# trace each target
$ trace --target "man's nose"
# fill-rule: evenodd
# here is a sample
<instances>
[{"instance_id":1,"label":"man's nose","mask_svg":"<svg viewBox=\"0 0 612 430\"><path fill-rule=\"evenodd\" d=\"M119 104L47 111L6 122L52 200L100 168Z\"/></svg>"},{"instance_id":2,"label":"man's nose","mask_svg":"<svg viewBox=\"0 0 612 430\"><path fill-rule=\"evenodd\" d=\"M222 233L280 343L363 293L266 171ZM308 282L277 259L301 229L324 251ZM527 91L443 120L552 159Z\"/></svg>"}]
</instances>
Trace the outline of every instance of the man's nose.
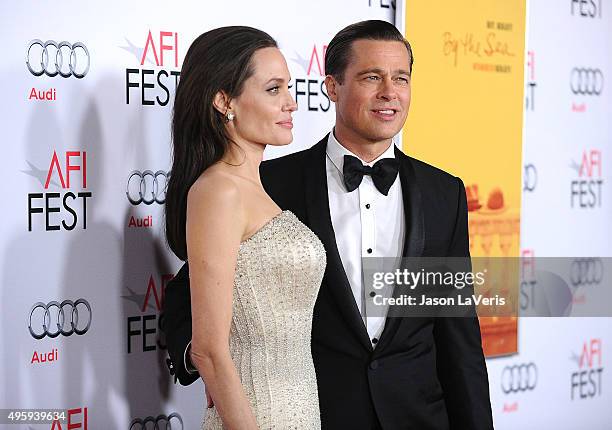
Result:
<instances>
[{"instance_id":1,"label":"man's nose","mask_svg":"<svg viewBox=\"0 0 612 430\"><path fill-rule=\"evenodd\" d=\"M386 100L394 100L398 98L398 95L394 83L392 79L387 77L382 80L379 89L378 94L378 98Z\"/></svg>"}]
</instances>

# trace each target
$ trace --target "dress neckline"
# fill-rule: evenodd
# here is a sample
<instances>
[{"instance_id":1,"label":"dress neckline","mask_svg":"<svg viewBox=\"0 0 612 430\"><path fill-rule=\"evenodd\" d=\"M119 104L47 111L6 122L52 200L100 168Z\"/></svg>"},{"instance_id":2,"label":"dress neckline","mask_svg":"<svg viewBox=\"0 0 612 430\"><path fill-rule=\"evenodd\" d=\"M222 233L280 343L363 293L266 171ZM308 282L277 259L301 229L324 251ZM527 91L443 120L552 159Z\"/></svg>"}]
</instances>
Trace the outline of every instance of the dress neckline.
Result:
<instances>
[{"instance_id":1,"label":"dress neckline","mask_svg":"<svg viewBox=\"0 0 612 430\"><path fill-rule=\"evenodd\" d=\"M253 239L269 227L273 222L284 214L287 213L291 213L291 211L287 210L280 210L282 211L272 217L267 221L256 231L253 234L247 238L240 242L240 246L244 245L245 244Z\"/></svg>"}]
</instances>

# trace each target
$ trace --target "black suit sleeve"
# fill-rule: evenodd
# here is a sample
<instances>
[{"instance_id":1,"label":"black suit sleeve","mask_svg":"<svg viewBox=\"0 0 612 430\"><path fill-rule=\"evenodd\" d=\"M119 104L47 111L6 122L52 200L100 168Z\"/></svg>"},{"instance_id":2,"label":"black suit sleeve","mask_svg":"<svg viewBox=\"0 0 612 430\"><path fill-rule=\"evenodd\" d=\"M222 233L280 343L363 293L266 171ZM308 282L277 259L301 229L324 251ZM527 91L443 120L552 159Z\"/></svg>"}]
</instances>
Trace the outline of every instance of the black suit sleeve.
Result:
<instances>
[{"instance_id":1,"label":"black suit sleeve","mask_svg":"<svg viewBox=\"0 0 612 430\"><path fill-rule=\"evenodd\" d=\"M437 356L437 368L438 376L444 392L450 428L456 430L493 430L493 424L489 393L488 377L482 348L480 330L478 319L474 317L440 317L436 319L434 330ZM463 182L456 177L457 203L456 224L448 253L448 257L469 257L469 244L466 195Z\"/></svg>"},{"instance_id":2,"label":"black suit sleeve","mask_svg":"<svg viewBox=\"0 0 612 430\"><path fill-rule=\"evenodd\" d=\"M185 263L174 278L167 284L165 292L161 328L166 338L166 342L172 366L171 371L182 385L189 385L199 378L199 374L197 372L189 374L185 368L184 356L187 346L191 340L192 334L191 307L189 283L189 271L188 264Z\"/></svg>"}]
</instances>

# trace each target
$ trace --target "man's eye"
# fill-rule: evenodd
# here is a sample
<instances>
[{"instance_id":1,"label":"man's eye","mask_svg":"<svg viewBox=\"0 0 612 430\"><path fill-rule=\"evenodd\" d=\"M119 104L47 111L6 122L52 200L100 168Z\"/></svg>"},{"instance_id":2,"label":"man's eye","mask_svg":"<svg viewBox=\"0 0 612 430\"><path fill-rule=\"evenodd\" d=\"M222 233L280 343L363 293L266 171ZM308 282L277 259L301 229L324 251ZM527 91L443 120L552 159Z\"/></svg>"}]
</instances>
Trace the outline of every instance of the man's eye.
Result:
<instances>
[{"instance_id":1,"label":"man's eye","mask_svg":"<svg viewBox=\"0 0 612 430\"><path fill-rule=\"evenodd\" d=\"M377 76L369 76L365 78L369 80L375 81L381 79Z\"/></svg>"},{"instance_id":2,"label":"man's eye","mask_svg":"<svg viewBox=\"0 0 612 430\"><path fill-rule=\"evenodd\" d=\"M397 78L397 80L403 83L408 83L409 81L409 79L404 77L401 77Z\"/></svg>"}]
</instances>

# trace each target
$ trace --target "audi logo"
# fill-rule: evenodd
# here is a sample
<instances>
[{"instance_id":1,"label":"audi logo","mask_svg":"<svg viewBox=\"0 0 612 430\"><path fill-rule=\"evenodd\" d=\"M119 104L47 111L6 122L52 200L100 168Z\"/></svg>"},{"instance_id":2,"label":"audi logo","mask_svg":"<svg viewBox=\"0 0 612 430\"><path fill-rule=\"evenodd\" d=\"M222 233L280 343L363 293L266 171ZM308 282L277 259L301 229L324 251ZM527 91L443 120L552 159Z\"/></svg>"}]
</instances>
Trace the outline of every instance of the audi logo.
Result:
<instances>
[{"instance_id":1,"label":"audi logo","mask_svg":"<svg viewBox=\"0 0 612 430\"><path fill-rule=\"evenodd\" d=\"M178 429L182 430L184 428L181 416L177 413L172 413L167 416L162 414L155 417L149 416L143 419L139 418L134 419L130 424L129 430L165 430ZM172 427L174 423L175 427ZM180 427L177 425L180 424Z\"/></svg>"},{"instance_id":2,"label":"audi logo","mask_svg":"<svg viewBox=\"0 0 612 430\"><path fill-rule=\"evenodd\" d=\"M523 190L529 192L533 192L536 187L538 178L537 177L537 170L534 164L526 164L524 167L524 173L523 178L524 182L523 186Z\"/></svg>"},{"instance_id":3,"label":"audi logo","mask_svg":"<svg viewBox=\"0 0 612 430\"><path fill-rule=\"evenodd\" d=\"M604 84L604 77L602 72L600 69L580 68L573 68L570 77L570 86L572 93L579 95L599 95L602 93Z\"/></svg>"},{"instance_id":4,"label":"audi logo","mask_svg":"<svg viewBox=\"0 0 612 430\"><path fill-rule=\"evenodd\" d=\"M501 388L504 394L523 392L532 390L537 386L538 374L537 366L532 362L529 363L503 367L501 382Z\"/></svg>"},{"instance_id":5,"label":"audi logo","mask_svg":"<svg viewBox=\"0 0 612 430\"><path fill-rule=\"evenodd\" d=\"M127 200L133 205L138 205L142 203L149 205L154 203L163 204L165 203L169 173L161 170L154 172L150 170L146 170L142 172L136 170L131 172L128 178L126 190Z\"/></svg>"},{"instance_id":6,"label":"audi logo","mask_svg":"<svg viewBox=\"0 0 612 430\"><path fill-rule=\"evenodd\" d=\"M73 334L82 335L88 331L92 320L92 310L90 304L84 299L79 299L74 302L70 300L65 300L61 302L53 301L46 304L42 302L35 303L30 310L28 327L31 334L35 339L41 339L45 337L54 338L60 335L69 336ZM32 323L35 314L38 316L34 320L37 323ZM68 316L65 311L69 312Z\"/></svg>"},{"instance_id":7,"label":"audi logo","mask_svg":"<svg viewBox=\"0 0 612 430\"><path fill-rule=\"evenodd\" d=\"M48 41L44 42L36 38L30 42L27 48L26 57L26 64L30 72L35 76L40 76L44 74L51 77L59 75L65 78L73 76L79 79L83 78L88 73L90 66L90 55L88 49L83 43L79 42L72 44L68 42L64 41L58 43L54 41Z\"/></svg>"},{"instance_id":8,"label":"audi logo","mask_svg":"<svg viewBox=\"0 0 612 430\"><path fill-rule=\"evenodd\" d=\"M603 262L601 258L579 258L572 261L570 272L570 280L573 286L576 287L583 285L592 285L602 283L604 271Z\"/></svg>"}]
</instances>

